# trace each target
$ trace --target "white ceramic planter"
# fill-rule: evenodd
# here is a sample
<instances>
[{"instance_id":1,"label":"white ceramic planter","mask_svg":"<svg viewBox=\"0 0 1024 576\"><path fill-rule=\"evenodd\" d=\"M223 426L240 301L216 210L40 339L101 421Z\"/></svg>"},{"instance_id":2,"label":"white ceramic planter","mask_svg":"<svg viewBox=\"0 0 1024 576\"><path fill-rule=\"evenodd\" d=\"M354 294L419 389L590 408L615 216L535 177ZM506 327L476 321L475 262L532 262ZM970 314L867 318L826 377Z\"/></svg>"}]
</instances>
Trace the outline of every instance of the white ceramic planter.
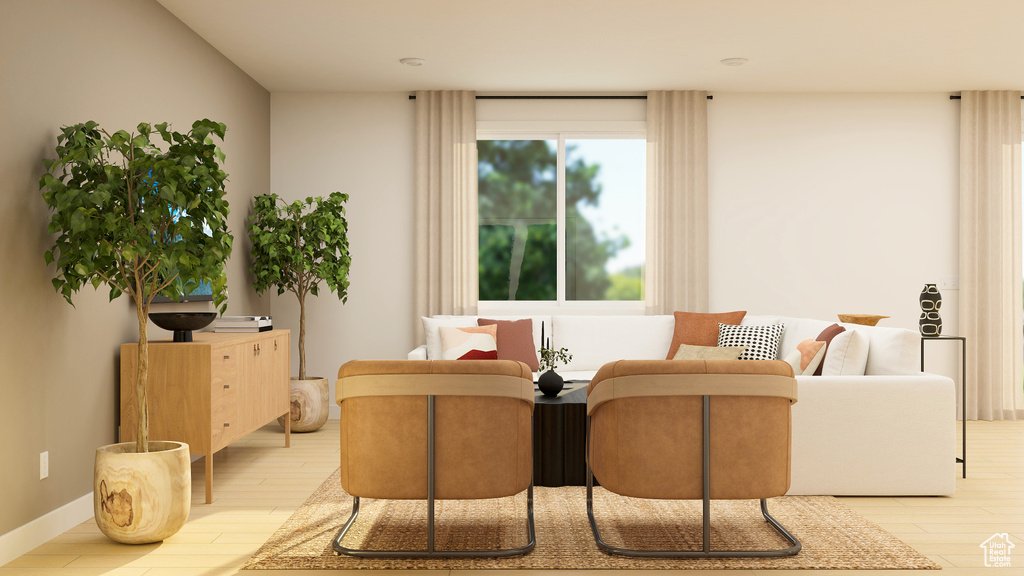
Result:
<instances>
[{"instance_id":1,"label":"white ceramic planter","mask_svg":"<svg viewBox=\"0 0 1024 576\"><path fill-rule=\"evenodd\" d=\"M188 445L180 442L150 441L150 452L141 454L135 452L136 446L134 442L109 445L97 448L94 471L94 501L95 519L101 531L114 541L130 544L154 543L165 539L177 532L188 519L191 502L191 469Z\"/></svg>"},{"instance_id":2,"label":"white ceramic planter","mask_svg":"<svg viewBox=\"0 0 1024 576\"><path fill-rule=\"evenodd\" d=\"M326 378L310 378L303 380L296 378L291 378L290 385L290 404L291 432L311 432L319 429L327 422L329 409L328 398L329 385ZM278 419L279 424L284 426L285 421L283 416Z\"/></svg>"}]
</instances>

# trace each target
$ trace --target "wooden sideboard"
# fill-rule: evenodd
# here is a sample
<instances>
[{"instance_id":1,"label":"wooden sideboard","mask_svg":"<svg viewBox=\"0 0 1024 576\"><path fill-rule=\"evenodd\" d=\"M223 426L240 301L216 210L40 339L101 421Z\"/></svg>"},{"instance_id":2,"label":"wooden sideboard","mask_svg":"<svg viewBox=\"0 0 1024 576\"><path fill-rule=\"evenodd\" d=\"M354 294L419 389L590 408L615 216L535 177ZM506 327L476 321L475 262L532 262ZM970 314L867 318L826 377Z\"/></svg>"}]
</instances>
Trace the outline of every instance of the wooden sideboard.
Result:
<instances>
[{"instance_id":1,"label":"wooden sideboard","mask_svg":"<svg viewBox=\"0 0 1024 576\"><path fill-rule=\"evenodd\" d=\"M205 456L206 503L212 503L213 454L238 439L283 415L290 414L289 371L290 332L286 329L257 333L195 333L193 343L175 343L168 340L149 341L149 369L148 394L150 439L180 441L189 444L191 454ZM138 343L121 345L120 433L122 442L136 441L135 385L137 368ZM290 447L290 418L285 417L285 447Z\"/></svg>"}]
</instances>

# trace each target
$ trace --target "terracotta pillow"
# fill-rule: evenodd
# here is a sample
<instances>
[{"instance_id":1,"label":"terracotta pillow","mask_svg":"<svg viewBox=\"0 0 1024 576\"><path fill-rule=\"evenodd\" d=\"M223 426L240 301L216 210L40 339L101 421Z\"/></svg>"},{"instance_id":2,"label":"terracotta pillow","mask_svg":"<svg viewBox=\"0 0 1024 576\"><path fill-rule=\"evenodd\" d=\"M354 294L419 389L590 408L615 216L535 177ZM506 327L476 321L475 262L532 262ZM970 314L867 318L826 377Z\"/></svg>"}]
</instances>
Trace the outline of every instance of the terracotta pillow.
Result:
<instances>
[{"instance_id":1,"label":"terracotta pillow","mask_svg":"<svg viewBox=\"0 0 1024 576\"><path fill-rule=\"evenodd\" d=\"M532 319L528 318L519 320L498 320L478 318L478 326L497 325L497 359L520 361L526 363L534 373L539 371L539 361L533 337L533 330Z\"/></svg>"},{"instance_id":2,"label":"terracotta pillow","mask_svg":"<svg viewBox=\"0 0 1024 576\"><path fill-rule=\"evenodd\" d=\"M831 343L833 338L846 330L846 328L834 323L819 334L814 340L825 342L826 349L825 353L815 371L813 375L818 376L822 376L822 370L825 364L824 359L828 354L828 347Z\"/></svg>"},{"instance_id":3,"label":"terracotta pillow","mask_svg":"<svg viewBox=\"0 0 1024 576\"><path fill-rule=\"evenodd\" d=\"M739 311L723 313L694 313L678 311L674 313L675 319L675 325L673 337L666 359L670 360L674 358L680 344L700 346L718 346L719 324L739 325L747 311Z\"/></svg>"}]
</instances>

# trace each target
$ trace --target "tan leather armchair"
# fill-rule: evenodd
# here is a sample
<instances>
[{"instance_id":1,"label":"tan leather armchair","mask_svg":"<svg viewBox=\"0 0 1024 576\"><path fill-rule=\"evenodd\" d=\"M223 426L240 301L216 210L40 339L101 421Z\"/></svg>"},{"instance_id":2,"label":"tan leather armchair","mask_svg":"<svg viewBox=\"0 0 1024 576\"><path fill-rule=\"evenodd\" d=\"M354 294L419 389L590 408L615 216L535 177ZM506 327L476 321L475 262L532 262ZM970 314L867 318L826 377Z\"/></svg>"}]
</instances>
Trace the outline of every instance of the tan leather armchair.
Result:
<instances>
[{"instance_id":1,"label":"tan leather armchair","mask_svg":"<svg viewBox=\"0 0 1024 576\"><path fill-rule=\"evenodd\" d=\"M503 556L528 553L535 545L532 473L532 416L534 400L532 373L524 363L504 360L460 361L394 360L390 361L350 361L340 368L336 388L336 401L341 409L341 481L343 489L354 497L352 514L335 537L333 548L340 554L373 557L436 557ZM476 499L512 496L528 489L527 506L528 544L509 550L447 551L434 549L434 499ZM340 543L357 518L360 497L428 500L428 530L426 550L367 551L344 547Z\"/></svg>"},{"instance_id":2,"label":"tan leather armchair","mask_svg":"<svg viewBox=\"0 0 1024 576\"><path fill-rule=\"evenodd\" d=\"M587 509L597 546L608 553L641 556L686 557L782 556L798 554L801 544L767 512L766 498L784 495L790 486L791 404L797 401L797 385L790 365L782 361L706 361L702 360L621 361L604 364L588 387L588 460ZM593 477L608 491L631 497L658 499L703 499L703 550L636 550L611 546L602 541L593 510ZM763 517L792 545L787 549L761 551L710 550L710 499L760 499Z\"/></svg>"}]
</instances>

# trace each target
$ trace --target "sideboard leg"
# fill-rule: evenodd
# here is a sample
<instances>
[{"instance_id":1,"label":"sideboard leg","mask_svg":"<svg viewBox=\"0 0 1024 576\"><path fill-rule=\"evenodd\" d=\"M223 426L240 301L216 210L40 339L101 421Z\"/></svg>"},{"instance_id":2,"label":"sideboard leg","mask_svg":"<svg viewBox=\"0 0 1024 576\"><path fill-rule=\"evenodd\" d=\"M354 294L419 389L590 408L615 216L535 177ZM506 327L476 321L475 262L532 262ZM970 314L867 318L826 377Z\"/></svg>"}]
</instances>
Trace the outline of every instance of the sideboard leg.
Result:
<instances>
[{"instance_id":1,"label":"sideboard leg","mask_svg":"<svg viewBox=\"0 0 1024 576\"><path fill-rule=\"evenodd\" d=\"M205 504L212 504L213 476L213 454L206 454L205 457Z\"/></svg>"},{"instance_id":2,"label":"sideboard leg","mask_svg":"<svg viewBox=\"0 0 1024 576\"><path fill-rule=\"evenodd\" d=\"M284 414L285 426L285 447L290 448L291 422L291 414L290 410Z\"/></svg>"}]
</instances>

